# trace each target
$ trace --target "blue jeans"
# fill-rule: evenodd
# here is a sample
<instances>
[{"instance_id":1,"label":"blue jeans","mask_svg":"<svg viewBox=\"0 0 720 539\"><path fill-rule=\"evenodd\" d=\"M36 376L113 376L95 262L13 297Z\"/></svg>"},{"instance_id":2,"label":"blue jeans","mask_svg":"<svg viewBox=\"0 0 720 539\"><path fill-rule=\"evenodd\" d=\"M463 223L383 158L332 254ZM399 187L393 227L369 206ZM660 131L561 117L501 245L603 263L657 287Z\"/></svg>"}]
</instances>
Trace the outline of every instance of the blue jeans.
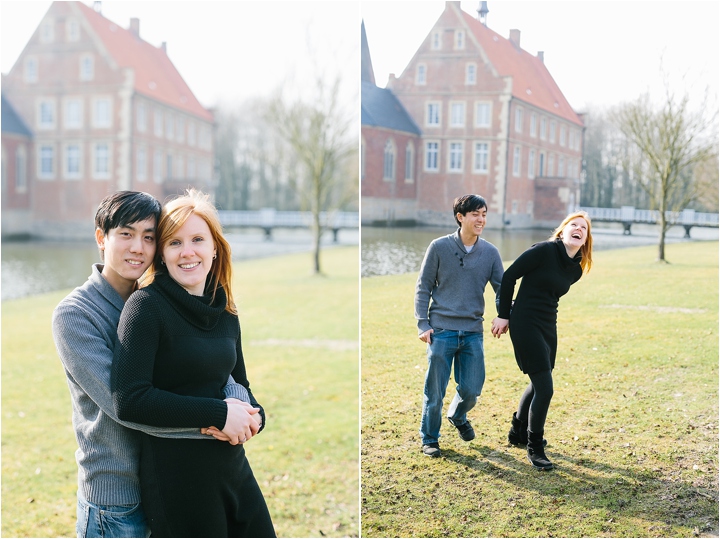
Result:
<instances>
[{"instance_id":1,"label":"blue jeans","mask_svg":"<svg viewBox=\"0 0 720 539\"><path fill-rule=\"evenodd\" d=\"M97 505L89 502L78 496L76 533L79 538L87 537L92 538L145 538L150 537L150 530L143 511L140 504L126 505Z\"/></svg>"},{"instance_id":2,"label":"blue jeans","mask_svg":"<svg viewBox=\"0 0 720 539\"><path fill-rule=\"evenodd\" d=\"M428 368L425 381L422 416L420 431L423 444L439 442L443 402L454 361L454 377L456 384L456 393L449 407L447 416L454 425L463 425L467 420L467 414L475 405L481 393L485 378L483 334L476 332L446 330L434 328L430 343L427 348Z\"/></svg>"}]
</instances>

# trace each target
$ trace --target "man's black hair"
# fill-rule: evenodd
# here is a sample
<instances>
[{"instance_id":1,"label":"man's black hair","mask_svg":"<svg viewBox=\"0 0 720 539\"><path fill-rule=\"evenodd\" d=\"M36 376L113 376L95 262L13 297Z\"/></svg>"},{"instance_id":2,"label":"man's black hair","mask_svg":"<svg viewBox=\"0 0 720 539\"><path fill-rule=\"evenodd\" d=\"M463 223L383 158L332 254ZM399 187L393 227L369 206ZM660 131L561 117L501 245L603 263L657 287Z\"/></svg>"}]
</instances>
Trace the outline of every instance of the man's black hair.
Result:
<instances>
[{"instance_id":1,"label":"man's black hair","mask_svg":"<svg viewBox=\"0 0 720 539\"><path fill-rule=\"evenodd\" d=\"M485 200L482 196L473 194L466 194L455 199L453 207L453 215L459 227L461 224L457 217L458 212L463 215L463 216L470 212L476 211L486 207L487 210L487 204Z\"/></svg>"},{"instance_id":2,"label":"man's black hair","mask_svg":"<svg viewBox=\"0 0 720 539\"><path fill-rule=\"evenodd\" d=\"M120 191L106 197L100 204L95 216L95 226L103 231L104 235L108 235L111 229L125 226L154 217L157 225L161 211L161 205L155 198L147 193L135 191Z\"/></svg>"}]
</instances>

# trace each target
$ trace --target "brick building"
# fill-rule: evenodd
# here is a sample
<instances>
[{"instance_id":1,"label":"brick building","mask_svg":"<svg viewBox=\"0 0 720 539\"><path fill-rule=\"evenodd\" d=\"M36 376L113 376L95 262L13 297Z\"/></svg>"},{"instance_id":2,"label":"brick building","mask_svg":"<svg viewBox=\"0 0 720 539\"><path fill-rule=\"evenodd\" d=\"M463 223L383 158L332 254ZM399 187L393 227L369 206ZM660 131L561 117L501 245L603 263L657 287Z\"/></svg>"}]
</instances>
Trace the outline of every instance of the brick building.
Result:
<instances>
[{"instance_id":1,"label":"brick building","mask_svg":"<svg viewBox=\"0 0 720 539\"><path fill-rule=\"evenodd\" d=\"M191 185L210 191L213 166L213 115L199 103L166 54L166 46L154 47L140 38L139 19L131 19L128 29L122 28L82 2L55 1L50 7L9 73L2 78L2 93L32 133L28 156L26 193L28 210L20 228L7 224L6 209L20 203L18 197L6 199L5 194L16 192L11 173L3 177L3 235L23 233L41 237L89 237L93 231L92 220L100 199L115 191L126 189L146 191L161 200ZM6 139L3 131L3 171L10 168Z\"/></svg>"},{"instance_id":2,"label":"brick building","mask_svg":"<svg viewBox=\"0 0 720 539\"><path fill-rule=\"evenodd\" d=\"M554 226L579 203L579 182L582 156L583 120L570 106L543 63L543 52L533 55L520 48L520 30L512 30L508 39L501 37L476 18L462 11L459 2L450 1L401 75L391 75L387 90L399 101L421 131L417 155L418 159L415 186L415 218L419 223L444 225L453 223L449 210L456 195L467 193L481 194L488 200L490 215L488 228L525 228ZM385 204L383 197L377 197L370 181L363 185L363 222L370 223L374 204ZM363 136L368 152L363 155L365 164L381 157L368 155L372 143ZM367 97L363 86L363 107Z\"/></svg>"}]
</instances>

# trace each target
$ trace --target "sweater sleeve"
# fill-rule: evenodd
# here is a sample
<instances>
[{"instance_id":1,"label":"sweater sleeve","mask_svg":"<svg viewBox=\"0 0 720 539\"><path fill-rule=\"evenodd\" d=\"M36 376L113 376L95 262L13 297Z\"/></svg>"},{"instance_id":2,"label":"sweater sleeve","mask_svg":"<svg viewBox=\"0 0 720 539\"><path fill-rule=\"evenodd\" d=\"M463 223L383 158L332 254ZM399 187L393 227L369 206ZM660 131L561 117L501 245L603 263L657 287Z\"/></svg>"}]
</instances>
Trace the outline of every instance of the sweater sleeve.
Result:
<instances>
[{"instance_id":1,"label":"sweater sleeve","mask_svg":"<svg viewBox=\"0 0 720 539\"><path fill-rule=\"evenodd\" d=\"M493 264L489 281L495 293L495 301L496 309L499 313L500 295L501 285L504 273L502 262L499 251L495 250L495 259Z\"/></svg>"},{"instance_id":2,"label":"sweater sleeve","mask_svg":"<svg viewBox=\"0 0 720 539\"><path fill-rule=\"evenodd\" d=\"M498 311L498 317L509 320L516 281L540 265L545 255L545 247L546 243L539 243L526 250L506 269L503 275L499 294Z\"/></svg>"},{"instance_id":3,"label":"sweater sleeve","mask_svg":"<svg viewBox=\"0 0 720 539\"><path fill-rule=\"evenodd\" d=\"M439 264L439 260L436 243L432 242L428 248L423 259L416 285L414 306L415 312L415 317L417 320L418 334L422 334L431 328L429 321L429 308L432 291L436 283Z\"/></svg>"},{"instance_id":4,"label":"sweater sleeve","mask_svg":"<svg viewBox=\"0 0 720 539\"><path fill-rule=\"evenodd\" d=\"M155 387L153 383L153 372L163 324L159 306L152 297L139 291L131 296L123 309L118 328L118 339L113 360L111 382L114 405L119 418L155 426L172 427L205 427L214 426L221 430L226 426L227 404L219 399L181 395ZM239 383L243 383L244 377L240 377Z\"/></svg>"},{"instance_id":5,"label":"sweater sleeve","mask_svg":"<svg viewBox=\"0 0 720 539\"><path fill-rule=\"evenodd\" d=\"M208 439L208 435L204 435L196 428L163 428L120 420L115 411L110 387L111 369L113 358L113 351L109 342L110 336L104 334L101 324L95 319L95 315L85 306L66 304L60 304L53 314L52 323L53 335L58 353L69 378L84 394L77 398L90 398L104 414L123 426L141 431L154 436L169 438L185 438Z\"/></svg>"}]
</instances>

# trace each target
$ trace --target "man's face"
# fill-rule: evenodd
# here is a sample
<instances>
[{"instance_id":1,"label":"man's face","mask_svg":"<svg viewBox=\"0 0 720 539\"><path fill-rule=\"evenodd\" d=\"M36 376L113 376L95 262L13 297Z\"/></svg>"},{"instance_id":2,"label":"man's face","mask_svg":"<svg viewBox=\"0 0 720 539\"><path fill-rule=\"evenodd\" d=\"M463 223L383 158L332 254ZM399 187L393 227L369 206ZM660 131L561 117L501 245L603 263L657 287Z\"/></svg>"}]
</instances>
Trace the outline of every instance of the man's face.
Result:
<instances>
[{"instance_id":1,"label":"man's face","mask_svg":"<svg viewBox=\"0 0 720 539\"><path fill-rule=\"evenodd\" d=\"M468 236L474 235L475 236L480 236L485 226L487 213L487 207L482 208L469 212L464 215L460 213L457 214L457 218L461 224L461 234Z\"/></svg>"},{"instance_id":2,"label":"man's face","mask_svg":"<svg viewBox=\"0 0 720 539\"><path fill-rule=\"evenodd\" d=\"M103 275L114 288L119 289L131 286L139 279L152 262L156 251L156 219L152 217L128 225L111 229L106 236L101 229L96 229L96 240L99 248L104 251L104 264Z\"/></svg>"}]
</instances>

